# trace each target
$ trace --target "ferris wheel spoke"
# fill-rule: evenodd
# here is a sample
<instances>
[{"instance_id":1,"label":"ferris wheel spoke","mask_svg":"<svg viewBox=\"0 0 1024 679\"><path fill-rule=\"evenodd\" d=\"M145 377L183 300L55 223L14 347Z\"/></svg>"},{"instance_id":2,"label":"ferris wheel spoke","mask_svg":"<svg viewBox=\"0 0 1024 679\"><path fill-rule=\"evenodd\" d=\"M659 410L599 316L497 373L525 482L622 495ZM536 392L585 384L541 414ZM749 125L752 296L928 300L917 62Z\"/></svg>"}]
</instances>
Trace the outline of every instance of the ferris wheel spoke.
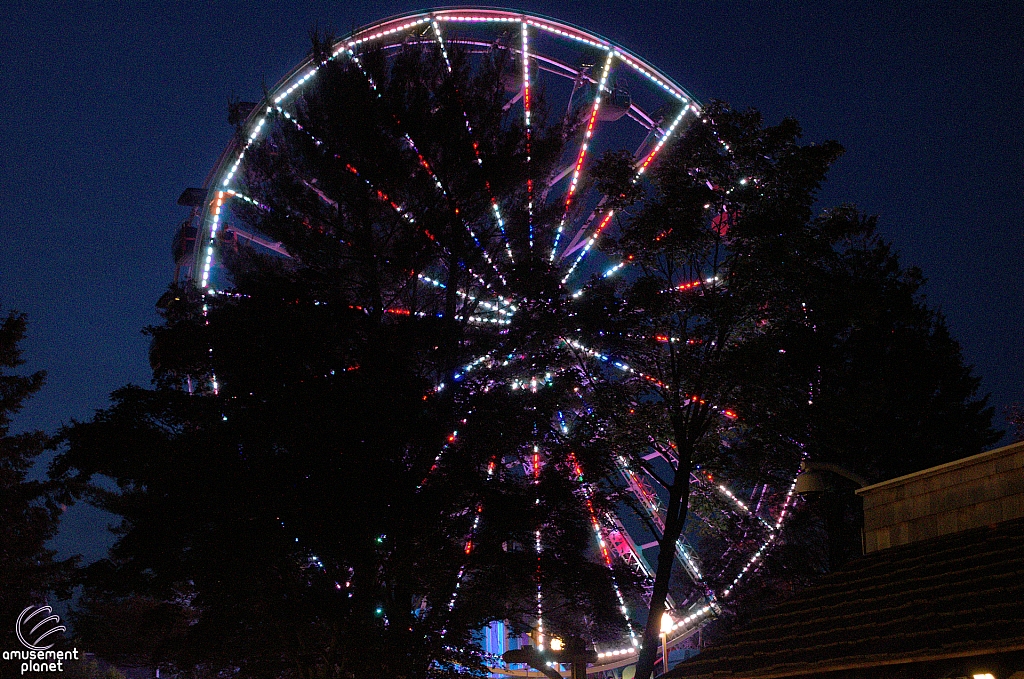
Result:
<instances>
[{"instance_id":1,"label":"ferris wheel spoke","mask_svg":"<svg viewBox=\"0 0 1024 679\"><path fill-rule=\"evenodd\" d=\"M350 172L364 181L366 185L379 200L389 205L404 222L410 225L418 226L415 217L401 205L392 200L387 193L378 189L367 179L361 176L358 169L350 165L346 165ZM496 295L497 302L491 302L484 300L478 300L476 296L459 289L456 294L465 299L482 305L502 315L509 315L514 312L514 306L506 299ZM425 236L439 248L440 253L446 256L450 255L448 249L438 243L434 237L427 230L421 229ZM417 280L431 283L434 287L447 288L445 284L421 274ZM488 290L492 289L490 283L470 270L471 275ZM502 319L493 322L500 325L508 324L508 319ZM471 321L478 318L471 316ZM500 272L495 269L496 273L501 276Z\"/></svg>"},{"instance_id":2,"label":"ferris wheel spoke","mask_svg":"<svg viewBox=\"0 0 1024 679\"><path fill-rule=\"evenodd\" d=\"M474 541L480 523L481 515L483 508L483 503L481 502L476 504L474 519L469 533L464 542L464 552L467 557L472 553L474 546ZM467 566L463 564L457 573L453 590L449 598L447 605L447 612L452 613L455 607L466 570ZM442 639L446 634L448 630L442 630Z\"/></svg>"},{"instance_id":3,"label":"ferris wheel spoke","mask_svg":"<svg viewBox=\"0 0 1024 679\"><path fill-rule=\"evenodd\" d=\"M489 180L484 178L485 188L488 194L495 222L500 232L506 255L511 263L515 265L515 260L509 239L506 232L504 218L497 200L493 193ZM461 107L461 112L465 126L471 142L475 160L479 168L483 168L483 161L479 148L479 144L476 139L465 106ZM431 26L449 74L453 72L452 66L445 42L441 32L440 25L437 20L432 20Z\"/></svg>"},{"instance_id":4,"label":"ferris wheel spoke","mask_svg":"<svg viewBox=\"0 0 1024 679\"><path fill-rule=\"evenodd\" d=\"M459 216L459 211L451 195L441 180L434 171L430 163L424 156L410 135L402 129L400 123L392 113L391 117L409 150L416 154L418 167L428 175L433 182L435 187L450 205L454 218L462 224L479 250L482 257L496 275L503 285L507 285L507 279L495 263L489 252L473 228ZM351 59L363 75L380 100L381 95L373 78L366 70L358 56L349 48L348 53ZM491 284L485 281L476 274L470 274L483 282L486 288L490 288ZM447 64L447 53L445 57Z\"/></svg>"},{"instance_id":5,"label":"ferris wheel spoke","mask_svg":"<svg viewBox=\"0 0 1024 679\"><path fill-rule=\"evenodd\" d=\"M636 498L652 524L663 534L665 529L665 521L662 513L663 507L659 496L643 477L639 475L631 469L624 458L619 457L619 470L629 490ZM704 577L699 565L691 553L692 549L682 537L676 540L674 552L676 559L688 574L695 584L705 586Z\"/></svg>"},{"instance_id":6,"label":"ferris wheel spoke","mask_svg":"<svg viewBox=\"0 0 1024 679\"><path fill-rule=\"evenodd\" d=\"M232 233L236 238L240 238L290 259L291 255L281 242L272 240L259 233L230 224L225 223L222 228L227 233ZM233 189L229 189L221 192L224 200L231 199L242 201L265 213L270 212L271 208L252 197ZM216 293L214 288L208 288L209 292ZM212 260L212 251L209 255Z\"/></svg>"},{"instance_id":7,"label":"ferris wheel spoke","mask_svg":"<svg viewBox=\"0 0 1024 679\"><path fill-rule=\"evenodd\" d=\"M471 291L463 289L455 289L455 295L463 301L463 308L456 311L456 316L459 320L464 318L473 324L502 326L509 325L516 311L516 307L505 299L498 296L488 299L483 299ZM430 288L447 290L448 285L436 278L421 273L416 275L419 281Z\"/></svg>"},{"instance_id":8,"label":"ferris wheel spoke","mask_svg":"<svg viewBox=\"0 0 1024 679\"><path fill-rule=\"evenodd\" d=\"M778 528L766 519L758 514L756 509L752 509L748 504L744 502L731 491L724 483L716 482L710 473L705 472L705 478L702 478L696 474L691 474L691 479L697 483L706 483L711 484L714 489L718 494L727 499L729 504L738 509L745 515L757 521L771 533L775 532Z\"/></svg>"},{"instance_id":9,"label":"ferris wheel spoke","mask_svg":"<svg viewBox=\"0 0 1024 679\"><path fill-rule=\"evenodd\" d=\"M521 36L522 42L521 55L523 71L523 99L527 170L528 174L527 183L528 242L531 250L534 246L534 194L533 179L529 172L532 167L532 136L530 76L529 67L530 61L528 24L524 20L521 24Z\"/></svg>"},{"instance_id":10,"label":"ferris wheel spoke","mask_svg":"<svg viewBox=\"0 0 1024 679\"><path fill-rule=\"evenodd\" d=\"M581 248L585 247L583 239L587 231L596 218L604 212L603 217L591 240L592 242L607 225L610 220L613 210L603 210L608 201L608 196L602 196L597 205L584 222L583 226L576 232L560 256L560 259L565 259ZM563 280L563 285L582 258L582 253L574 262ZM638 159L646 143L646 139L634 155ZM637 172L634 176L633 183L637 182L641 173ZM636 167L640 167L644 159L636 160ZM665 134L662 138L662 142L667 138ZM653 160L653 153L649 158Z\"/></svg>"},{"instance_id":11,"label":"ferris wheel spoke","mask_svg":"<svg viewBox=\"0 0 1024 679\"><path fill-rule=\"evenodd\" d=\"M567 246L560 258L564 259L579 249L580 251L562 280L564 285L591 249L610 222L614 214L614 209L606 210L597 227L589 239L584 240L584 236L589 226L607 202L607 197L602 197L598 206ZM665 130L652 150L636 162L636 171L631 183L637 184L690 109L691 105L687 104Z\"/></svg>"},{"instance_id":12,"label":"ferris wheel spoke","mask_svg":"<svg viewBox=\"0 0 1024 679\"><path fill-rule=\"evenodd\" d=\"M482 501L478 501L475 506L473 522L463 543L463 551L468 560L475 547L475 541L481 521L484 505ZM468 564L463 563L456 575L454 587L447 603L447 613L451 614L454 610ZM487 467L487 480L493 478L497 466L497 462L493 457ZM442 639L448 632L444 628L441 633Z\"/></svg>"},{"instance_id":13,"label":"ferris wheel spoke","mask_svg":"<svg viewBox=\"0 0 1024 679\"><path fill-rule=\"evenodd\" d=\"M617 274L628 265L631 263L632 257L625 259L606 269L602 274L600 280L611 278ZM571 295L573 299L578 299L582 297L590 286L589 283L574 291Z\"/></svg>"},{"instance_id":14,"label":"ferris wheel spoke","mask_svg":"<svg viewBox=\"0 0 1024 679\"><path fill-rule=\"evenodd\" d=\"M625 542L625 549L641 566L649 577L650 568L646 568L642 556L634 551L636 549L631 540L620 540L613 543L610 535L607 541L593 504L593 485L584 482L583 471L575 455L571 455L570 461L573 465L576 479L582 486L586 505L596 537L600 553L607 569L612 572L611 579L614 591L633 646L638 646L638 641L626 603L617 580L614 575L614 569L610 549L614 549L618 555L623 556L619 552Z\"/></svg>"},{"instance_id":15,"label":"ferris wheel spoke","mask_svg":"<svg viewBox=\"0 0 1024 679\"><path fill-rule=\"evenodd\" d=\"M402 204L395 201L384 191L380 189L354 166L350 163L346 163L345 168L349 173L361 179L369 190L382 202L389 205L406 224L417 226L415 215ZM325 143L302 125L283 108L277 107L277 112L297 130L309 137L318 147L324 147ZM302 183L311 191L315 193L322 201L331 206L337 211L339 202L333 199L311 181L302 179ZM437 243L435 239L425 229L421 230L431 241ZM340 155L334 154L335 159L341 160ZM246 198L250 202L255 202L252 198Z\"/></svg>"},{"instance_id":16,"label":"ferris wheel spoke","mask_svg":"<svg viewBox=\"0 0 1024 679\"><path fill-rule=\"evenodd\" d=\"M242 201L254 206L264 212L270 212L270 207L258 201L254 198L237 190L229 189L224 191L225 195Z\"/></svg>"},{"instance_id":17,"label":"ferris wheel spoke","mask_svg":"<svg viewBox=\"0 0 1024 679\"><path fill-rule=\"evenodd\" d=\"M578 152L571 179L564 202L562 216L556 231L553 246L548 260L553 263L558 247L578 185L583 166L594 130L603 92L606 86L614 57L614 51L606 48L607 54L601 76L596 89L593 103L582 143Z\"/></svg>"}]
</instances>

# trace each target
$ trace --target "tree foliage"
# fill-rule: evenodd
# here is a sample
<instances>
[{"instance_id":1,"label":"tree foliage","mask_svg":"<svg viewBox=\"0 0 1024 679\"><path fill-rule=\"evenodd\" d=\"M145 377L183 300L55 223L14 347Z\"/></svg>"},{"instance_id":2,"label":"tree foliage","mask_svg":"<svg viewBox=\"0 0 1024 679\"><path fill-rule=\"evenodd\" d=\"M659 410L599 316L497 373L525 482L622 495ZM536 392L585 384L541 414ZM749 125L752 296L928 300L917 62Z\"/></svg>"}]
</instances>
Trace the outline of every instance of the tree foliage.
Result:
<instances>
[{"instance_id":1,"label":"tree foliage","mask_svg":"<svg viewBox=\"0 0 1024 679\"><path fill-rule=\"evenodd\" d=\"M124 518L111 556L88 569L87 597L76 622L102 654L204 672L230 671L253 677L414 676L460 674L480 667L476 634L494 619L528 631L536 615L537 574L543 571L545 619L551 629L598 638L623 632L610 581L615 576L628 595L631 575L611 572L595 556L591 517L572 474L582 466L596 479L606 472L605 456L580 424L571 443L555 425L555 413L578 383L549 381L547 295L558 283L539 257L524 257L503 285L528 291L507 334L482 331L476 318L501 316L482 304L500 275L478 243L499 240L491 201L519 206L528 175L539 181L552 171L564 141L561 123L545 123L543 97L536 96L529 164L520 123L503 110L502 52L472 73L459 51L451 51L451 70L434 50L411 44L389 62L373 51L355 60L326 60L327 42L313 44L322 66L292 115L271 115L266 143L250 150L244 182L251 203L233 214L244 227L279 241L289 256L261 253L241 240L221 242L231 279L228 291L214 295L175 286L162 300L164 324L151 329L155 390L128 386L114 393L112 407L62 432L66 448L54 470L77 484L93 503ZM510 389L504 380L536 368L545 390ZM117 610L132 631L126 644L103 620ZM518 251L528 252L526 229L508 228ZM89 481L100 474L117 480L117 490L105 490ZM553 461L542 468L531 457L540 443ZM487 356L487 376L465 367ZM526 215L510 207L506 221L523 225ZM589 508L601 510L606 499L594 491ZM429 274L444 285L423 285L419 275ZM543 528L543 552L534 549Z\"/></svg>"},{"instance_id":2,"label":"tree foliage","mask_svg":"<svg viewBox=\"0 0 1024 679\"><path fill-rule=\"evenodd\" d=\"M661 616L668 596L728 609L746 563L735 548L745 542L749 552L778 540L777 528L752 522L716 488L715 477L728 478L734 487L751 489L767 483L785 492L803 456L845 464L877 480L976 452L997 438L990 429L991 410L974 397L978 386L939 315L927 308L920 296L921 272L904 267L874 232L874 223L849 206L814 214L816 194L842 147L834 142L800 145L801 128L790 118L768 127L756 111L737 111L716 103L684 134L655 173L655 193L621 222L618 237L605 248L632 262L640 273L605 291L588 343L599 352L629 362L626 376L594 371L592 384L621 453L630 451L633 465L659 483L664 520L651 528L659 542L656 578L636 676L646 679L653 669ZM693 547L677 543L687 531L709 552L727 555L719 564L678 558ZM832 533L848 529L851 522L831 522ZM689 575L673 586L673 575L682 569ZM639 462L653 450L660 455L645 465ZM701 506L699 524L689 511ZM789 501L776 496L776 508Z\"/></svg>"},{"instance_id":3,"label":"tree foliage","mask_svg":"<svg viewBox=\"0 0 1024 679\"><path fill-rule=\"evenodd\" d=\"M875 233L874 219L863 219L864 234L842 243L841 259L830 274L827 286L817 291L811 316L818 341L813 356L818 373L813 391L814 421L807 438L820 460L851 465L860 474L880 481L979 452L1000 438L990 425L994 410L976 396L980 381L964 362L960 346L950 334L942 314L928 307L921 290L925 280L919 268L903 266L896 252Z\"/></svg>"},{"instance_id":4,"label":"tree foliage","mask_svg":"<svg viewBox=\"0 0 1024 679\"><path fill-rule=\"evenodd\" d=\"M711 491L702 497L714 501L714 475L721 473L734 480L784 479L794 473L802 452L797 433L809 378L795 359L791 337L806 325L805 295L835 256L833 245L851 226L842 219L812 216L814 197L828 167L841 151L837 144L799 146L800 129L792 119L767 128L756 111L736 112L723 105L709 108L673 148L656 173L656 194L620 225L620 234L607 247L635 264L640 273L607 299L615 311L591 330L595 347L603 353L628 358L631 371L625 379L604 379L596 373L594 382L623 444L632 440L634 460L652 447L661 453L660 479L665 495L663 522L654 530L660 544L654 586L638 668L640 678L650 676L680 539L686 526L695 477ZM688 564L693 586L684 595L687 601L711 598L722 589L701 564ZM615 407L628 402L628 415ZM765 533L757 526L749 527L754 534Z\"/></svg>"},{"instance_id":5,"label":"tree foliage","mask_svg":"<svg viewBox=\"0 0 1024 679\"><path fill-rule=\"evenodd\" d=\"M26 333L26 316L11 310L0 322L0 583L0 619L13 622L26 606L44 601L47 595L55 591L66 593L70 569L74 564L73 560L56 561L54 552L45 545L56 533L61 510L59 488L51 482L28 479L30 470L44 451L47 438L42 432L32 431L15 434L11 432L12 417L21 410L25 401L43 386L46 373L39 371L26 376L9 372L23 364L21 345Z\"/></svg>"}]
</instances>

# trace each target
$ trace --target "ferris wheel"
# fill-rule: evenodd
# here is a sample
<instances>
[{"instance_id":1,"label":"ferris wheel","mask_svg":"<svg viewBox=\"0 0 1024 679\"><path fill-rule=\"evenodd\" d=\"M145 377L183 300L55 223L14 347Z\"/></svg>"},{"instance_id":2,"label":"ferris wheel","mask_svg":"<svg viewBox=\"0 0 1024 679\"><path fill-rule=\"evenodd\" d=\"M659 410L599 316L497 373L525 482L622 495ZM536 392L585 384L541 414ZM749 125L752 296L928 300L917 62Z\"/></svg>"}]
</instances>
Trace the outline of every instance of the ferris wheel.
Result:
<instances>
[{"instance_id":1,"label":"ferris wheel","mask_svg":"<svg viewBox=\"0 0 1024 679\"><path fill-rule=\"evenodd\" d=\"M502 110L529 162L543 142L540 118L559 121L569 137L552 170L540 177L528 176L519 188L502 192L485 181L481 199L487 208L463 222L475 250L460 258L459 276L444 260L452 254L438 244L436 260L418 267L412 282L394 280L391 299L379 311L398 315L430 317L452 314L484 332L498 332L512 324L521 304L511 280L520 259L544 260L568 297L586 296L587 281L629 275L629 262L612 260L595 247L605 233L614 229L615 208L589 176L596 160L607 151L628 150L635 184L642 182L665 148L702 114L701 105L679 85L642 58L598 35L542 16L515 11L466 7L405 14L363 27L295 67L256 104L235 108L240 134L225 148L202 189L187 189L178 203L192 208L192 216L180 229L174 245L179 272L207 295L218 295L227 284L221 263L226 250L241 241L284 258L291 256L282 244L251 226L245 215L273 209L246 178L247 159L270 151L275 125L300 131L314 147L331 143L301 124L300 105L323 65L333 59L353 65L376 91L373 63L390 63L411 50L436 52L449 73L462 68L475 73L502 59L494 85L505 92ZM754 571L779 534L793 497L793 488L739 488L697 470L693 479L732 512L744 515L761 530L724 546L684 537L676 546L676 559L700 595L673 604L671 625L666 631L668 648L680 646L719 612L719 602ZM433 202L377 184L372 172L348 163L353 180L364 184L402 229L436 240L429 228L435 204L453 204L452 170L414 135L397 126L402 157L413 159L417 176L433 194ZM614 513L591 513L596 545L605 564L626 563L641 579L654 577L646 552L658 543L650 533ZM622 459L619 482L656 530L663 529L662 497L643 469ZM604 676L636 661L639 639L632 631L618 643L598 648L598 662L587 673ZM312 173L303 181L315 209L338 210L338 202ZM573 350L624 372L635 372L625 357L608 357L576 340L562 338ZM525 670L496 661L508 642L501 631L488 637L494 674L525 675ZM506 386L535 392L549 376L542 372L511 379ZM460 367L453 379L488 370L495 358L484 354ZM473 141L471 153L463 154L463 162L483 166L488 162L487 149ZM544 643L544 613L539 590L534 642ZM465 134L473 140L475 112L468 105L464 113ZM672 465L670 447L650 451L650 456ZM632 630L633 614L617 591L626 627ZM524 472L535 475L539 457ZM444 87L444 73L431 86ZM729 553L706 554L707 548ZM448 606L457 606L457 591ZM568 415L561 426L573 425Z\"/></svg>"}]
</instances>

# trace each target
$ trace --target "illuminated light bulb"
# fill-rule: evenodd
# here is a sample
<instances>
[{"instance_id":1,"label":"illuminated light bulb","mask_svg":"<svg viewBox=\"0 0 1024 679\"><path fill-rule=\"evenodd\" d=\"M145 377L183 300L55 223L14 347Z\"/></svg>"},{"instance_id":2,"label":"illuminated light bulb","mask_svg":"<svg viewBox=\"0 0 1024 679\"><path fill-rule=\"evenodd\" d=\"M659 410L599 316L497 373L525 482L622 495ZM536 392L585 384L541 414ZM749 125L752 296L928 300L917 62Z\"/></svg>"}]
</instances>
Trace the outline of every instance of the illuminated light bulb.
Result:
<instances>
[{"instance_id":1,"label":"illuminated light bulb","mask_svg":"<svg viewBox=\"0 0 1024 679\"><path fill-rule=\"evenodd\" d=\"M550 647L552 651L561 651L563 647L563 644L560 638L552 638L550 642Z\"/></svg>"}]
</instances>

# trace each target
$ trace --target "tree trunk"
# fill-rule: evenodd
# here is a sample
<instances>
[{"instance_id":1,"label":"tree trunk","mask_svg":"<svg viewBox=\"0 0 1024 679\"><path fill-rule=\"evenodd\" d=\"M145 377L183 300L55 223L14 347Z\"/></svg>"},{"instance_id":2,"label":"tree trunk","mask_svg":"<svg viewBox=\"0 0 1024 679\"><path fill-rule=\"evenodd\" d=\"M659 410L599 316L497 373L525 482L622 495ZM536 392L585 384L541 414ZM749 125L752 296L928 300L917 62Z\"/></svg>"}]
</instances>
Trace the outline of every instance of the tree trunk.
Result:
<instances>
[{"instance_id":1,"label":"tree trunk","mask_svg":"<svg viewBox=\"0 0 1024 679\"><path fill-rule=\"evenodd\" d=\"M666 508L665 529L659 543L659 553L655 579L648 617L643 636L641 650L638 660L635 679L649 679L653 673L655 661L659 645L661 618L666 609L666 601L675 558L676 543L681 535L687 515L690 486L690 474L692 470L692 448L677 434L678 465L669 494L669 498Z\"/></svg>"}]
</instances>

